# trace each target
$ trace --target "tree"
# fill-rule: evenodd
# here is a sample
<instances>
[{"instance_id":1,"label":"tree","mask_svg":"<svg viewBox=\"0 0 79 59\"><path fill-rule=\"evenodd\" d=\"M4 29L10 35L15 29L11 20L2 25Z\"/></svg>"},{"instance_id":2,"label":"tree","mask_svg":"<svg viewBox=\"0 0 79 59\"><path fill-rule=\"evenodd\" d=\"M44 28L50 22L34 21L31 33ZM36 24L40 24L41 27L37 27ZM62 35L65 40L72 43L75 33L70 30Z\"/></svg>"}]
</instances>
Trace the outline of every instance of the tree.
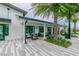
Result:
<instances>
[{"instance_id":1,"label":"tree","mask_svg":"<svg viewBox=\"0 0 79 59\"><path fill-rule=\"evenodd\" d=\"M53 34L55 39L58 39L58 26L57 21L58 23L58 17L62 15L64 16L67 12L65 7L64 9L64 4L60 3L39 3L37 4L32 4L33 8L35 12L35 15L42 16L43 18L46 17L48 18L51 14L52 16L52 20L54 17L54 21L53 32L54 30Z\"/></svg>"},{"instance_id":2,"label":"tree","mask_svg":"<svg viewBox=\"0 0 79 59\"><path fill-rule=\"evenodd\" d=\"M73 15L72 18L72 20L74 24L73 32L76 33L76 21L77 23L76 15Z\"/></svg>"},{"instance_id":3,"label":"tree","mask_svg":"<svg viewBox=\"0 0 79 59\"><path fill-rule=\"evenodd\" d=\"M75 15L72 15L72 21L74 24L73 32L76 33L76 24L78 20L78 18L77 14L73 14Z\"/></svg>"},{"instance_id":4,"label":"tree","mask_svg":"<svg viewBox=\"0 0 79 59\"><path fill-rule=\"evenodd\" d=\"M76 14L79 10L78 6L79 8L79 4L77 3L65 3L64 6L65 7L68 14L63 14L67 17L68 21L68 37L70 40L71 36L71 25L72 15ZM76 19L75 20L76 22Z\"/></svg>"},{"instance_id":5,"label":"tree","mask_svg":"<svg viewBox=\"0 0 79 59\"><path fill-rule=\"evenodd\" d=\"M70 25L72 18L72 16L76 14L79 10L78 6L79 8L79 4L75 3L71 3L69 4L65 4L66 8L69 10L69 14L67 16L69 21L68 26L69 24L68 29L68 37L70 40L71 36L71 25ZM73 20L76 21L76 19Z\"/></svg>"},{"instance_id":6,"label":"tree","mask_svg":"<svg viewBox=\"0 0 79 59\"><path fill-rule=\"evenodd\" d=\"M68 28L68 35L70 39L70 33L71 31L70 26L71 28L70 24L71 20L71 16L76 12L73 11L77 11L79 6L78 7L79 4L73 3L41 3L35 4L37 3L33 4L32 5L35 12L35 15L42 16L44 17L42 18L47 17L48 18L51 14L52 16L52 20L54 17L54 26L53 31L55 32L53 32L55 40L56 39L58 39L58 23L57 25L58 19L59 17L63 17L66 16L67 17L69 22L68 25L69 25Z\"/></svg>"}]
</instances>

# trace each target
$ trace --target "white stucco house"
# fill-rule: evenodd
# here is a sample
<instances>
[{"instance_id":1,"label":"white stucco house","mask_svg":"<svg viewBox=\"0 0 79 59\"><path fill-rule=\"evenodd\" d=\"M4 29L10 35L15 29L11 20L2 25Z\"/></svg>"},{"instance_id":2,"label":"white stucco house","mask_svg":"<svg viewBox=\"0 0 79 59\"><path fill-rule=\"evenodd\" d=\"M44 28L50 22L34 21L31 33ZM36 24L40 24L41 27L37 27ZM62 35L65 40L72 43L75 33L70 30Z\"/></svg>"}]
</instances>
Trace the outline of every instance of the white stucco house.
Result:
<instances>
[{"instance_id":1,"label":"white stucco house","mask_svg":"<svg viewBox=\"0 0 79 59\"><path fill-rule=\"evenodd\" d=\"M0 3L0 40L4 40L19 39L25 39L25 36L28 32L30 34L34 33L38 34L42 34L45 39L45 37L46 33L51 34L53 33L53 24L54 23L45 21L37 19L36 19L25 17L25 16L27 13L28 12L15 6L11 4L7 3ZM63 27L60 25L59 25L59 26Z\"/></svg>"}]
</instances>

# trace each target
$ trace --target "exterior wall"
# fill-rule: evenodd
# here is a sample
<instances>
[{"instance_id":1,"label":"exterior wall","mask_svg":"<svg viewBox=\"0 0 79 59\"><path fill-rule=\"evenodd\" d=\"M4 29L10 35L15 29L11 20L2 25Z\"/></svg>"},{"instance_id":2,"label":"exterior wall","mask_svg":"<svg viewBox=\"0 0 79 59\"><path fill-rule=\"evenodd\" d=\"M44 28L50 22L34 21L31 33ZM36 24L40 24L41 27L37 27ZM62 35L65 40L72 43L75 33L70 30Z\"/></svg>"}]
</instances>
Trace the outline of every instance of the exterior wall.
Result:
<instances>
[{"instance_id":1,"label":"exterior wall","mask_svg":"<svg viewBox=\"0 0 79 59\"><path fill-rule=\"evenodd\" d=\"M24 14L11 8L10 9L8 14L8 12L7 8L8 8L10 8L6 6L2 4L0 4L0 18L7 18L11 19L11 23L5 22L0 22L0 25L2 23L3 24L7 24L5 23L9 24L9 35L7 36L5 36L5 40L17 39L21 39L22 37L21 36L23 35L21 35L23 28L21 24L19 24L23 22L20 20L19 21L19 17L15 15L19 15L22 16Z\"/></svg>"},{"instance_id":2,"label":"exterior wall","mask_svg":"<svg viewBox=\"0 0 79 59\"><path fill-rule=\"evenodd\" d=\"M15 18L15 15L21 15L22 17L23 14L11 8L10 8L9 12L9 16L8 14L8 10L6 9L10 7L4 6L3 4L0 4L0 17L3 18L8 18L12 19Z\"/></svg>"},{"instance_id":3,"label":"exterior wall","mask_svg":"<svg viewBox=\"0 0 79 59\"><path fill-rule=\"evenodd\" d=\"M14 39L24 39L25 37L25 20L23 19L19 19L18 15L16 20L19 20L15 22L15 25L14 23L12 28L14 28L12 31L13 36L11 36L16 38Z\"/></svg>"}]
</instances>

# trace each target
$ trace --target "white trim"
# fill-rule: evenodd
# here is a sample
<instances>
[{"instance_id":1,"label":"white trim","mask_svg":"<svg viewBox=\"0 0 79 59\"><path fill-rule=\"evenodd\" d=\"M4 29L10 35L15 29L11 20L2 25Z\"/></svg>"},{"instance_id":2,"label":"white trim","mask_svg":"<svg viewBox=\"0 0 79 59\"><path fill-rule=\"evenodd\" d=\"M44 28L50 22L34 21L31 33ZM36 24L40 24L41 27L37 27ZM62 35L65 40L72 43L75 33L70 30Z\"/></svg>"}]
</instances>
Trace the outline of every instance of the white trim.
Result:
<instances>
[{"instance_id":1,"label":"white trim","mask_svg":"<svg viewBox=\"0 0 79 59\"><path fill-rule=\"evenodd\" d=\"M44 22L44 39L46 39L46 24Z\"/></svg>"}]
</instances>

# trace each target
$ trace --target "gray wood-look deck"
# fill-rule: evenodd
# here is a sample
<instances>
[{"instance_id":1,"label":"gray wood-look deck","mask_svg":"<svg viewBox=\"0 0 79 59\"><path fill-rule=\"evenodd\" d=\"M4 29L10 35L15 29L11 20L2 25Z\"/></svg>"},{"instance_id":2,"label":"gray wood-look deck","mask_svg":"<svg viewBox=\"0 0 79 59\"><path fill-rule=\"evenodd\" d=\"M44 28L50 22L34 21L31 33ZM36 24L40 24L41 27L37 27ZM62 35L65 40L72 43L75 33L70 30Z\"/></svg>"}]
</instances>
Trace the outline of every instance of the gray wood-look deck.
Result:
<instances>
[{"instance_id":1,"label":"gray wood-look deck","mask_svg":"<svg viewBox=\"0 0 79 59\"><path fill-rule=\"evenodd\" d=\"M65 48L52 44L45 41L41 39L37 40L29 41L27 39L28 43L29 44L24 44L22 40L10 40L0 41L0 56L79 56L79 38L72 38L71 40L73 44L71 44L73 45L68 48Z\"/></svg>"}]
</instances>

